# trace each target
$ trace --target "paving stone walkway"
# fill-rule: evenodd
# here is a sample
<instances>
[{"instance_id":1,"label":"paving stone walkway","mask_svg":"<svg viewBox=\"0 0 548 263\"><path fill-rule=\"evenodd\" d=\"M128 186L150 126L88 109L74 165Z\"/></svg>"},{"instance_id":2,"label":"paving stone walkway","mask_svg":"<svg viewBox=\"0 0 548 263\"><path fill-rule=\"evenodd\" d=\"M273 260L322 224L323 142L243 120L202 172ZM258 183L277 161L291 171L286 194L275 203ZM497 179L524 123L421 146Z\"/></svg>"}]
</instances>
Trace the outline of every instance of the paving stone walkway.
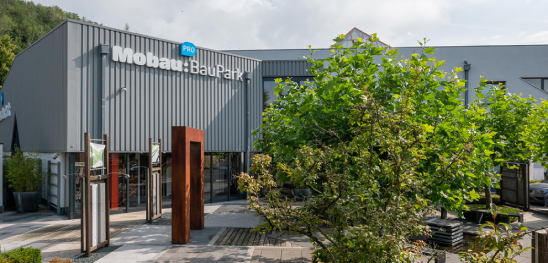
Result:
<instances>
[{"instance_id":1,"label":"paving stone walkway","mask_svg":"<svg viewBox=\"0 0 548 263\"><path fill-rule=\"evenodd\" d=\"M292 236L274 232L260 234L251 232L251 228L261 221L249 211L245 211L245 201L205 204L205 229L190 232L190 243L183 245L171 245L171 208L163 209L164 217L151 224L145 223L145 211L111 215L111 247L95 253L92 258L80 258L80 220L68 220L47 211L40 213L20 214L9 212L0 214L0 243L2 250L10 250L21 246L40 248L45 262L54 257L78 259L74 262L110 262L119 263L150 262L244 262L254 263L312 262L312 247L306 237ZM528 212L525 215L525 224L531 230L548 227L548 217ZM463 221L465 231L471 232L476 231L479 225L468 221ZM531 262L531 257L530 251L519 258L517 262ZM448 254L447 262L451 263L460 262L457 254ZM521 241L527 246L531 246L530 235ZM454 214L449 214L452 220L459 221Z\"/></svg>"}]
</instances>

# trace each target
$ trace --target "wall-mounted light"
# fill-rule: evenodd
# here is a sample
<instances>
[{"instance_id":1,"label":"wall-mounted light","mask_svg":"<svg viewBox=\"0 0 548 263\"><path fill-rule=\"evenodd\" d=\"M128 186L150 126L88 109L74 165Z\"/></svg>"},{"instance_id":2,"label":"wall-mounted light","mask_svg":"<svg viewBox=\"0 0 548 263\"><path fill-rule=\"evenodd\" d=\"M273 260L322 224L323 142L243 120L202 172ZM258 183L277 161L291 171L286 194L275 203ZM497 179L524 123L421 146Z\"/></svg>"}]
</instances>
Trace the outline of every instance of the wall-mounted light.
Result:
<instances>
[{"instance_id":1,"label":"wall-mounted light","mask_svg":"<svg viewBox=\"0 0 548 263\"><path fill-rule=\"evenodd\" d=\"M125 87L123 87L119 90L122 91L127 91L127 88Z\"/></svg>"}]
</instances>

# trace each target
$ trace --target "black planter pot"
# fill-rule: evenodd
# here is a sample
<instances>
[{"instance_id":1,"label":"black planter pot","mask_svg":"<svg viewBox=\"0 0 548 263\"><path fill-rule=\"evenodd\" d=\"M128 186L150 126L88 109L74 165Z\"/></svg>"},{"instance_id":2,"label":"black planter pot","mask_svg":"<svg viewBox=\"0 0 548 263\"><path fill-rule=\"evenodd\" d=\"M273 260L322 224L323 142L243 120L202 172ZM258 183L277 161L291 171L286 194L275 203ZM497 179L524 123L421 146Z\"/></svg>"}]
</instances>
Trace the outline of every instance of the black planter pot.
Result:
<instances>
[{"instance_id":1,"label":"black planter pot","mask_svg":"<svg viewBox=\"0 0 548 263\"><path fill-rule=\"evenodd\" d=\"M41 200L40 192L13 192L14 196L17 210L17 212L23 213L21 212L36 212L38 209L39 204Z\"/></svg>"},{"instance_id":2,"label":"black planter pot","mask_svg":"<svg viewBox=\"0 0 548 263\"><path fill-rule=\"evenodd\" d=\"M308 189L293 189L293 195L298 198L303 198L307 197L311 195L311 190L307 188Z\"/></svg>"}]
</instances>

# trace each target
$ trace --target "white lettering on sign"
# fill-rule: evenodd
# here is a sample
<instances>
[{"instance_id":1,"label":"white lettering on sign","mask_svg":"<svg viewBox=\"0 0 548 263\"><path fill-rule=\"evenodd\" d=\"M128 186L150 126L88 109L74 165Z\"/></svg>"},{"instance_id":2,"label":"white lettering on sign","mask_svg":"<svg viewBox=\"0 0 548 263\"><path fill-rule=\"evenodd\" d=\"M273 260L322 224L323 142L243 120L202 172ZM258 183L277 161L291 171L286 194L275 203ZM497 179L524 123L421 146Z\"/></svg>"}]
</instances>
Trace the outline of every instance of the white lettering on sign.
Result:
<instances>
[{"instance_id":1,"label":"white lettering on sign","mask_svg":"<svg viewBox=\"0 0 548 263\"><path fill-rule=\"evenodd\" d=\"M134 53L132 49L128 48L123 49L119 46L113 46L112 51L112 61L142 66L146 65L148 67L187 73L218 78L224 77L222 78L229 80L234 80L243 81L243 76L244 72L239 69L234 70L226 69L221 65L217 65L213 67L203 66L205 65L199 65L198 61L194 60L189 60L190 64L179 60L158 57L149 52L145 54L141 53Z\"/></svg>"},{"instance_id":2,"label":"white lettering on sign","mask_svg":"<svg viewBox=\"0 0 548 263\"><path fill-rule=\"evenodd\" d=\"M8 104L4 107L2 109L0 112L0 121L1 121L11 116L11 108L10 103L6 103Z\"/></svg>"}]
</instances>

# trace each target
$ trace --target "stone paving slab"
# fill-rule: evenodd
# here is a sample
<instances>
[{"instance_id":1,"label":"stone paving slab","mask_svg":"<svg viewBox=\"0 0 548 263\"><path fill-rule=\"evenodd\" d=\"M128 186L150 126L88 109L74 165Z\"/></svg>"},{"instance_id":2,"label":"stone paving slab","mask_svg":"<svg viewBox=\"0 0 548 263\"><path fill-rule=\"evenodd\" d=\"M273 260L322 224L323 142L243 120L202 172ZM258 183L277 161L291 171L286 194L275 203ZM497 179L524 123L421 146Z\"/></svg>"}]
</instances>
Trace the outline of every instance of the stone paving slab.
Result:
<instances>
[{"instance_id":1,"label":"stone paving slab","mask_svg":"<svg viewBox=\"0 0 548 263\"><path fill-rule=\"evenodd\" d=\"M182 245L184 246L172 245L152 259L152 262L173 262L171 261L195 263L206 262L250 262L254 248L248 247L232 247L210 246Z\"/></svg>"},{"instance_id":2,"label":"stone paving slab","mask_svg":"<svg viewBox=\"0 0 548 263\"><path fill-rule=\"evenodd\" d=\"M96 262L99 263L109 263L113 262L120 263L130 263L147 262L155 257L159 253L166 249L166 246L144 245L125 245L110 253Z\"/></svg>"},{"instance_id":3,"label":"stone paving slab","mask_svg":"<svg viewBox=\"0 0 548 263\"><path fill-rule=\"evenodd\" d=\"M65 258L72 258L76 255L80 254L81 246L80 242L68 242L64 243L56 244L46 243L42 243L50 246L46 248L42 248L42 253L43 261L47 262L51 259L56 257ZM29 245L36 248L35 243Z\"/></svg>"}]
</instances>

